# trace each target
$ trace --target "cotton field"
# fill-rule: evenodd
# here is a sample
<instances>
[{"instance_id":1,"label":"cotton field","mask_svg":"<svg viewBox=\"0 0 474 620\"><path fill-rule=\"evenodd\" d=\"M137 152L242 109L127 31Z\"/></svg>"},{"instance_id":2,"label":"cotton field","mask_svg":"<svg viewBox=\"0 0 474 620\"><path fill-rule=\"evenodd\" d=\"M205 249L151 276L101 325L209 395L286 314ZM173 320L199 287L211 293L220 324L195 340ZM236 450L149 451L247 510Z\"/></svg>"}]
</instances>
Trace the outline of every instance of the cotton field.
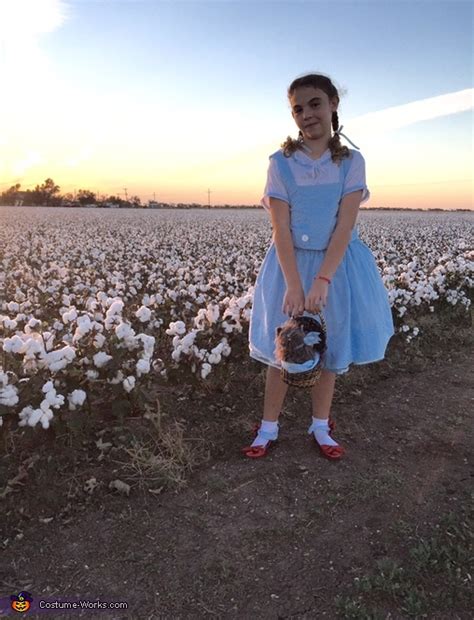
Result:
<instances>
[{"instance_id":1,"label":"cotton field","mask_svg":"<svg viewBox=\"0 0 474 620\"><path fill-rule=\"evenodd\" d=\"M56 412L90 407L96 394L110 392L110 398L138 399L153 382L168 382L177 368L203 382L223 364L236 364L247 351L247 336L255 278L271 239L271 222L264 210L197 210L159 211L0 207L0 425L6 416L16 417L18 424L48 428ZM388 291L397 331L409 342L420 335L417 317L456 305L469 312L473 280L473 213L361 212L358 219L360 236L372 250Z\"/></svg>"}]
</instances>

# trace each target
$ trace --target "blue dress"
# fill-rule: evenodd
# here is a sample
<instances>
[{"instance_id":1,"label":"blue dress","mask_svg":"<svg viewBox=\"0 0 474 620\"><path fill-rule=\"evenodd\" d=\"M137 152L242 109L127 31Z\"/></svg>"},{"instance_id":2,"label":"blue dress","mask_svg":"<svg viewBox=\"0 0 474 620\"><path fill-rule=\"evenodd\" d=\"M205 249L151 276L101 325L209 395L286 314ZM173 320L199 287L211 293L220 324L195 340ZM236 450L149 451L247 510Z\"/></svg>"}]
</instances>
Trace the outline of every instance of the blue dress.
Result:
<instances>
[{"instance_id":1,"label":"blue dress","mask_svg":"<svg viewBox=\"0 0 474 620\"><path fill-rule=\"evenodd\" d=\"M365 183L365 163L361 154L350 148L352 157L343 159L340 166L332 161L329 149L317 160L313 160L299 150L287 159L281 149L270 156L269 174L265 195L283 199L290 204L290 225L296 261L305 296L309 293L314 278L321 266L336 223L340 202L343 196L358 189L364 189L363 202L370 194ZM383 359L389 339L394 333L394 325L387 292L371 250L360 238L355 224L349 245L329 285L326 304L321 310L327 328L327 348L322 365L325 369L340 374L347 372L350 364L365 364ZM249 354L253 359L280 369L280 363L275 357L275 341L276 329L290 318L282 310L286 284L279 262L273 240L266 253L256 280L249 329ZM318 172L320 181L314 180ZM263 207L269 208L262 199Z\"/></svg>"}]
</instances>

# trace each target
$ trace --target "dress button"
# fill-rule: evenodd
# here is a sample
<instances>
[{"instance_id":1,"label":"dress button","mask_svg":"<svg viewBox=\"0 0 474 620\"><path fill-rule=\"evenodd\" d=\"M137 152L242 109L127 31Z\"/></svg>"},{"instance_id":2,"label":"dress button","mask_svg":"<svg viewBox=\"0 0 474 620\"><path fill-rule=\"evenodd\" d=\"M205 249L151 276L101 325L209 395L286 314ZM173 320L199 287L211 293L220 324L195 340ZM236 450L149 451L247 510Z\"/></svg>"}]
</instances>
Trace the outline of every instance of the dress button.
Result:
<instances>
[{"instance_id":1,"label":"dress button","mask_svg":"<svg viewBox=\"0 0 474 620\"><path fill-rule=\"evenodd\" d=\"M309 236L305 234L303 235L302 236L302 240L305 241L305 242L309 240Z\"/></svg>"}]
</instances>

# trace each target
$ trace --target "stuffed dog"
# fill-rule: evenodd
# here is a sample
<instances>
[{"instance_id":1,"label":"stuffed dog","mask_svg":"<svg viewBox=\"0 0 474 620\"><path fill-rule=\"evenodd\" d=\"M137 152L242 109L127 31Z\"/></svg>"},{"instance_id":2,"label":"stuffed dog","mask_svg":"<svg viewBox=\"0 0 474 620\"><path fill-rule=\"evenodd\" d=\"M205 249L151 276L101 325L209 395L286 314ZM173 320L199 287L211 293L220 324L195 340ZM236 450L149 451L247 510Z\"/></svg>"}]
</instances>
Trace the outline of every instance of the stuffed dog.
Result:
<instances>
[{"instance_id":1,"label":"stuffed dog","mask_svg":"<svg viewBox=\"0 0 474 620\"><path fill-rule=\"evenodd\" d=\"M298 323L295 319L290 318L286 323L277 328L275 342L275 354L277 359L287 371L296 373L310 370L316 366L320 358L319 354L315 349L314 345L318 344L322 341L320 335L317 331L305 332L304 327Z\"/></svg>"}]
</instances>

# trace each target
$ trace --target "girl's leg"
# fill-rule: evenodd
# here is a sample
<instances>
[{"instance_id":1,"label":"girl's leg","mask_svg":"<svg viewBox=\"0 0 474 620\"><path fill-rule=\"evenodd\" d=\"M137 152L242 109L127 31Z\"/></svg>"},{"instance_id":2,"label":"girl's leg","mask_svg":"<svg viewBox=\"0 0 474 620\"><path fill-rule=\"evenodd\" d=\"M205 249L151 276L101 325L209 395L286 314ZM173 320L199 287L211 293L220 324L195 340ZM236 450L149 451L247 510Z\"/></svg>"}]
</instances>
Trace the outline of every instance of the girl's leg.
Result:
<instances>
[{"instance_id":1,"label":"girl's leg","mask_svg":"<svg viewBox=\"0 0 474 620\"><path fill-rule=\"evenodd\" d=\"M269 365L267 369L264 399L264 407L263 418L259 426L258 432L251 446L243 449L247 456L256 457L265 455L266 447L270 440L276 440L278 437L278 420L287 390L288 386L281 378L279 369Z\"/></svg>"},{"instance_id":2,"label":"girl's leg","mask_svg":"<svg viewBox=\"0 0 474 620\"><path fill-rule=\"evenodd\" d=\"M311 391L313 419L308 432L313 433L317 442L328 458L340 458L344 452L344 448L338 445L330 435L329 419L331 406L334 392L336 373L323 369L320 378L313 387Z\"/></svg>"},{"instance_id":3,"label":"girl's leg","mask_svg":"<svg viewBox=\"0 0 474 620\"><path fill-rule=\"evenodd\" d=\"M334 392L336 373L322 369L321 375L319 379L311 389L312 409L312 414L314 418L323 419L329 419L330 411Z\"/></svg>"},{"instance_id":4,"label":"girl's leg","mask_svg":"<svg viewBox=\"0 0 474 620\"><path fill-rule=\"evenodd\" d=\"M282 380L279 369L272 366L268 366L266 377L265 393L264 398L264 403L263 420L268 421L275 422L277 421L282 408L285 397L289 386Z\"/></svg>"}]
</instances>

